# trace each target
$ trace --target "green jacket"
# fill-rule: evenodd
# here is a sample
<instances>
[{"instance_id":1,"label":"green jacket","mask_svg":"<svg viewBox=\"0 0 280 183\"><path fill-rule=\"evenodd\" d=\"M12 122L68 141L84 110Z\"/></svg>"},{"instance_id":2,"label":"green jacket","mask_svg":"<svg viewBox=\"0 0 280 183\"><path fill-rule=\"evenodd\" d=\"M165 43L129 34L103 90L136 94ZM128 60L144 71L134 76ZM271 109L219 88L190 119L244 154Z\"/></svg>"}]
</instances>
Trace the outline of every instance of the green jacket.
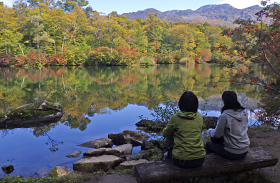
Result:
<instances>
[{"instance_id":1,"label":"green jacket","mask_svg":"<svg viewBox=\"0 0 280 183\"><path fill-rule=\"evenodd\" d=\"M164 128L162 133L164 137L168 138L173 136L174 140L174 144L172 152L173 157L177 159L184 160L190 160L199 159L205 157L205 154L204 143L201 136L202 132L203 123L203 119L200 113L186 112L178 112L178 114L174 114L170 119L165 128Z\"/></svg>"}]
</instances>

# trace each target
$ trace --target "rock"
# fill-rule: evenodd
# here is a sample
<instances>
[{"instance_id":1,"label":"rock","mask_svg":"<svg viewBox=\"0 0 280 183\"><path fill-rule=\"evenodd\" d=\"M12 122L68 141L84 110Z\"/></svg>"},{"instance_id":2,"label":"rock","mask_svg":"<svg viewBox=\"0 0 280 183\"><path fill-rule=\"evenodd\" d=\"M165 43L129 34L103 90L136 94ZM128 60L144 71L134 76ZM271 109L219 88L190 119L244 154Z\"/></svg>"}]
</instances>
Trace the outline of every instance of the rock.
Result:
<instances>
[{"instance_id":1,"label":"rock","mask_svg":"<svg viewBox=\"0 0 280 183\"><path fill-rule=\"evenodd\" d=\"M56 107L57 110L61 112L62 112L63 109L61 104L59 103L54 103L53 106Z\"/></svg>"},{"instance_id":2,"label":"rock","mask_svg":"<svg viewBox=\"0 0 280 183\"><path fill-rule=\"evenodd\" d=\"M73 164L73 170L77 171L86 172L94 172L100 170L109 171L107 170L112 169L119 165L123 160L120 158L116 156L112 155L102 155L102 156L86 158L82 158L82 159L74 163Z\"/></svg>"},{"instance_id":3,"label":"rock","mask_svg":"<svg viewBox=\"0 0 280 183\"><path fill-rule=\"evenodd\" d=\"M121 163L117 168L118 169L122 169L120 170L126 169L130 169L134 168L134 165L141 164L141 163L145 163L149 162L148 160L144 159L140 159L138 160L126 161Z\"/></svg>"},{"instance_id":4,"label":"rock","mask_svg":"<svg viewBox=\"0 0 280 183\"><path fill-rule=\"evenodd\" d=\"M16 108L12 109L5 114L0 117L0 129L8 129L21 128L25 128L36 127L45 126L51 123L55 123L60 120L63 113L62 107L60 103L55 103L55 105L59 107L59 111L58 109L53 107L53 104L50 103L46 101L41 101L43 102L37 102L29 104L26 104Z\"/></svg>"},{"instance_id":5,"label":"rock","mask_svg":"<svg viewBox=\"0 0 280 183\"><path fill-rule=\"evenodd\" d=\"M131 154L132 152L132 144L123 144L125 145L121 145L113 148L113 149L117 149L120 153L121 155L126 154Z\"/></svg>"},{"instance_id":6,"label":"rock","mask_svg":"<svg viewBox=\"0 0 280 183\"><path fill-rule=\"evenodd\" d=\"M108 134L108 138L112 139L113 143L113 144L117 145L128 144L132 144L134 146L138 146L142 145L143 140L145 140L151 138L147 135L143 133L134 131L133 131L126 130L121 133L116 133Z\"/></svg>"},{"instance_id":7,"label":"rock","mask_svg":"<svg viewBox=\"0 0 280 183\"><path fill-rule=\"evenodd\" d=\"M109 138L102 138L100 139L96 139L98 140L91 141L78 145L79 146L93 148L109 147L110 149L113 145L113 143L111 139Z\"/></svg>"},{"instance_id":8,"label":"rock","mask_svg":"<svg viewBox=\"0 0 280 183\"><path fill-rule=\"evenodd\" d=\"M137 160L142 159L142 155L136 154L132 154L130 155L121 155L120 157L126 160L126 161Z\"/></svg>"},{"instance_id":9,"label":"rock","mask_svg":"<svg viewBox=\"0 0 280 183\"><path fill-rule=\"evenodd\" d=\"M108 138L112 139L113 144L116 145L121 145L126 144L126 140L125 139L123 133L110 133L112 134L108 134Z\"/></svg>"},{"instance_id":10,"label":"rock","mask_svg":"<svg viewBox=\"0 0 280 183\"><path fill-rule=\"evenodd\" d=\"M4 165L1 167L4 173L9 174L13 172L14 170L14 166L12 165Z\"/></svg>"},{"instance_id":11,"label":"rock","mask_svg":"<svg viewBox=\"0 0 280 183\"><path fill-rule=\"evenodd\" d=\"M135 131L124 130L123 133L126 140L128 142L134 146L140 146L142 144L143 140L146 140L150 138L151 137L147 135L147 134Z\"/></svg>"},{"instance_id":12,"label":"rock","mask_svg":"<svg viewBox=\"0 0 280 183\"><path fill-rule=\"evenodd\" d=\"M83 155L85 156L83 157L91 157L96 156L107 155L111 155L120 156L120 151L116 149L112 148L98 148L100 149L95 149L86 151Z\"/></svg>"},{"instance_id":13,"label":"rock","mask_svg":"<svg viewBox=\"0 0 280 183\"><path fill-rule=\"evenodd\" d=\"M79 157L82 151L76 151L72 153L66 156L66 157L75 158Z\"/></svg>"},{"instance_id":14,"label":"rock","mask_svg":"<svg viewBox=\"0 0 280 183\"><path fill-rule=\"evenodd\" d=\"M144 127L145 130L154 132L158 132L162 130L166 125L168 123L159 121L146 120L142 120L138 122L135 125L138 127Z\"/></svg>"},{"instance_id":15,"label":"rock","mask_svg":"<svg viewBox=\"0 0 280 183\"><path fill-rule=\"evenodd\" d=\"M72 172L71 171L71 170L64 166L65 167L58 166L56 167L55 167L50 171L49 176L52 177L61 177L66 175Z\"/></svg>"}]
</instances>

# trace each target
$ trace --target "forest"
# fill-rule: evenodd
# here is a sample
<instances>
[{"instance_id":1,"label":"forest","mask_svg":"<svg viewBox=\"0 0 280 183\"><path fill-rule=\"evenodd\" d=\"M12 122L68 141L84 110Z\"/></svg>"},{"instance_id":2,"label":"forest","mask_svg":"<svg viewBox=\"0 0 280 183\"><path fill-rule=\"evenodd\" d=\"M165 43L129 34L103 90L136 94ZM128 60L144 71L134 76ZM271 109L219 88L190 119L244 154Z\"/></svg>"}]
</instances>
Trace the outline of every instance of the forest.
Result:
<instances>
[{"instance_id":1,"label":"forest","mask_svg":"<svg viewBox=\"0 0 280 183\"><path fill-rule=\"evenodd\" d=\"M207 23L170 22L159 19L156 13L150 13L145 20L139 18L135 20L131 20L126 17L113 12L107 15L94 11L88 5L88 1L51 1L29 0L26 2L20 0L15 1L12 8L6 6L0 2L0 66L14 66L37 67L52 65L125 65L144 64L148 65L159 64L181 63L194 62L199 63L203 61L223 62L244 61L239 55L238 51L234 50L232 39L222 34L228 28L211 25ZM233 56L228 55L224 48L232 49Z\"/></svg>"}]
</instances>

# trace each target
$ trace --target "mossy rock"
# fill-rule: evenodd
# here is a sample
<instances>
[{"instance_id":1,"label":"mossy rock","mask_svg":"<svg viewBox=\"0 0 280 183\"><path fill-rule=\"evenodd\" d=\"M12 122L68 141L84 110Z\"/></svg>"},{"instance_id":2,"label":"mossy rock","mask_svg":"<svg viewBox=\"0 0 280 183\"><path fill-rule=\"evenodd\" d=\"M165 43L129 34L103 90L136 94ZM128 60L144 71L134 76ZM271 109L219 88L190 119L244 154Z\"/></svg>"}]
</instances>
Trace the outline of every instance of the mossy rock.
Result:
<instances>
[{"instance_id":1,"label":"mossy rock","mask_svg":"<svg viewBox=\"0 0 280 183\"><path fill-rule=\"evenodd\" d=\"M0 118L0 129L4 129L21 128L31 127L42 126L42 122L50 123L56 121L60 120L61 117L63 113L63 110L61 104L57 103L50 103L46 101L42 101L44 102L36 102L31 104L27 104L11 110L6 113L1 115Z\"/></svg>"}]
</instances>

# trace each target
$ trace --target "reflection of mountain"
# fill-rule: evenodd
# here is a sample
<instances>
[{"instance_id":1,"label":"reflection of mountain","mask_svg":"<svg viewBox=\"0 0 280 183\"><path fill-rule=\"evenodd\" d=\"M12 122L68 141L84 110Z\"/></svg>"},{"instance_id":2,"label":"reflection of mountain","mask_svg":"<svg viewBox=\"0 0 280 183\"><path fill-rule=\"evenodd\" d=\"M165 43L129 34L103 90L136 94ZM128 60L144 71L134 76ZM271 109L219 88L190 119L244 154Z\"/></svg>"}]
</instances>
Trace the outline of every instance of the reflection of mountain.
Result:
<instances>
[{"instance_id":1,"label":"reflection of mountain","mask_svg":"<svg viewBox=\"0 0 280 183\"><path fill-rule=\"evenodd\" d=\"M220 111L223 106L223 103L221 99L221 95L214 95L209 97L204 100L201 98L199 98L199 109L204 110L209 110ZM246 93L241 93L239 94L238 95L238 100L242 106L246 108L247 109L253 109L253 110L257 108L258 106L258 101L260 100L252 99L247 98L247 97Z\"/></svg>"}]
</instances>

